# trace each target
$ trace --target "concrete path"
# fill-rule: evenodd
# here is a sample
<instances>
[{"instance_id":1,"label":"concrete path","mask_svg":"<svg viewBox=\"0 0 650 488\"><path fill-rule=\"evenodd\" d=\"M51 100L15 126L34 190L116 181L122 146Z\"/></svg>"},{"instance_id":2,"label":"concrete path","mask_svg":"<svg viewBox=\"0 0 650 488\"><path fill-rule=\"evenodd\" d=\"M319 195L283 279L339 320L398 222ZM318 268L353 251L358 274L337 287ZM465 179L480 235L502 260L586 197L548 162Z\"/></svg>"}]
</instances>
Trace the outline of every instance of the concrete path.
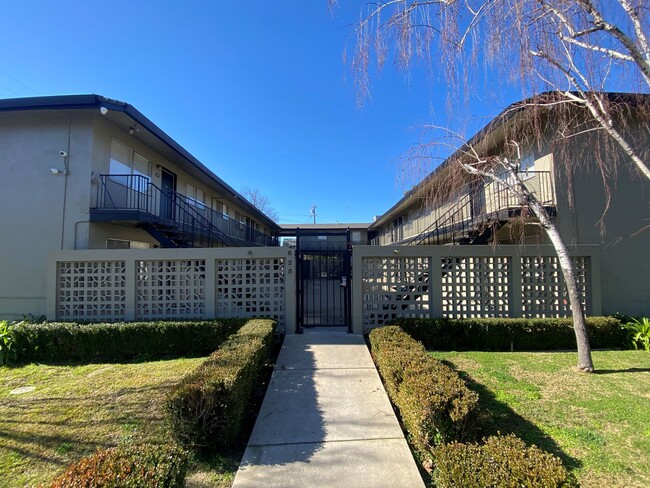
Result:
<instances>
[{"instance_id":1,"label":"concrete path","mask_svg":"<svg viewBox=\"0 0 650 488\"><path fill-rule=\"evenodd\" d=\"M307 330L303 335L287 335L283 345L256 423L233 484L233 488L266 487L299 488L358 487L425 487L395 416L362 336L324 329Z\"/></svg>"}]
</instances>

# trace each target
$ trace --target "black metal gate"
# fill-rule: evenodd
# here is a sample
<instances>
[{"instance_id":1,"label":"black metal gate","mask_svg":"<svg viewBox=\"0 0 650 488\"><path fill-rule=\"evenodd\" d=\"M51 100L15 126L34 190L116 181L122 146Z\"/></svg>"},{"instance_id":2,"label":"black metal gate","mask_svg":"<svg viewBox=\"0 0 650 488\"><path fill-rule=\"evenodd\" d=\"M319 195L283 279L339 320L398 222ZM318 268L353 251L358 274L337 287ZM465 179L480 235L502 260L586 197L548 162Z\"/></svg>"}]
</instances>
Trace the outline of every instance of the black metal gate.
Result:
<instances>
[{"instance_id":1,"label":"black metal gate","mask_svg":"<svg viewBox=\"0 0 650 488\"><path fill-rule=\"evenodd\" d=\"M336 234L319 235L300 231L297 237L297 261L298 265L297 284L298 331L305 327L346 327L350 331L351 321L351 249L349 232Z\"/></svg>"}]
</instances>

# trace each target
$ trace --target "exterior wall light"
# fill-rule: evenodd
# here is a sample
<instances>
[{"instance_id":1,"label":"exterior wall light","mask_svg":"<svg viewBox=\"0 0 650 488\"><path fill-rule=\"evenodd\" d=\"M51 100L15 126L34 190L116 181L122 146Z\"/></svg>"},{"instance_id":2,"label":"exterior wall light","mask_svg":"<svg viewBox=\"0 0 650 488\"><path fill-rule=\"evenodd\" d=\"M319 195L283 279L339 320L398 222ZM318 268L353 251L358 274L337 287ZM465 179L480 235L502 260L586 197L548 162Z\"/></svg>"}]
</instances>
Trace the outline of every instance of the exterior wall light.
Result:
<instances>
[{"instance_id":1,"label":"exterior wall light","mask_svg":"<svg viewBox=\"0 0 650 488\"><path fill-rule=\"evenodd\" d=\"M107 108L102 106L99 110L100 110L101 115L106 115L108 113L108 109Z\"/></svg>"}]
</instances>

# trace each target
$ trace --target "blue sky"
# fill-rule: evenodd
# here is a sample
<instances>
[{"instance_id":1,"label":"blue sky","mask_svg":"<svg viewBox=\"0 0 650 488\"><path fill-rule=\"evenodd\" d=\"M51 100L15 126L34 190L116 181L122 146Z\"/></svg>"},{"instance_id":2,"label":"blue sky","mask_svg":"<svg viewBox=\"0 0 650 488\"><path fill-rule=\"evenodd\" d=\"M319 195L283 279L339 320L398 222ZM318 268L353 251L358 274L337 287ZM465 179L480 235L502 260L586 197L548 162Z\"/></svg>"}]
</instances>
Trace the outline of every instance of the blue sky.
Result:
<instances>
[{"instance_id":1,"label":"blue sky","mask_svg":"<svg viewBox=\"0 0 650 488\"><path fill-rule=\"evenodd\" d=\"M37 1L5 2L0 27L0 97L95 93L132 104L238 191L248 185L268 196L282 223L309 223L310 207L317 204L317 222L367 222L393 205L405 190L400 156L422 139L422 126L426 123L452 127L460 122L447 115L445 83L420 70L407 74L389 65L373 78L372 99L358 109L350 68L342 59L364 2L348 1L331 15L324 0L253 1L249 2L199 1ZM489 92L472 98L472 118L467 125L471 134L518 97L506 96L497 103Z\"/></svg>"}]
</instances>

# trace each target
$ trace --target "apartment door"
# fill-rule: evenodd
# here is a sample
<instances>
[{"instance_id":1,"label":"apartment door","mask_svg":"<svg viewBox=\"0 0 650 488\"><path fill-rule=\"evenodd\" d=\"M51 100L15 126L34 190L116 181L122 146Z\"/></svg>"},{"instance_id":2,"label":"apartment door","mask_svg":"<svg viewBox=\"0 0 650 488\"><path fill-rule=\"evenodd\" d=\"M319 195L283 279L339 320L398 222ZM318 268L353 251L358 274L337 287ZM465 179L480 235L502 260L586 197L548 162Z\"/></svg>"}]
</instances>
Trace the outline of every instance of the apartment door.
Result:
<instances>
[{"instance_id":1,"label":"apartment door","mask_svg":"<svg viewBox=\"0 0 650 488\"><path fill-rule=\"evenodd\" d=\"M245 231L246 235L245 237L248 244L254 243L254 237L253 220L246 216L245 221L246 228Z\"/></svg>"},{"instance_id":2,"label":"apartment door","mask_svg":"<svg viewBox=\"0 0 650 488\"><path fill-rule=\"evenodd\" d=\"M346 327L350 331L351 319L351 249L348 234L319 236L315 235L298 235L296 252L298 268L297 281L298 315L298 327Z\"/></svg>"},{"instance_id":3,"label":"apartment door","mask_svg":"<svg viewBox=\"0 0 650 488\"><path fill-rule=\"evenodd\" d=\"M174 220L174 203L176 188L177 177L174 173L163 168L161 170L161 186L160 209L160 217L169 220Z\"/></svg>"}]
</instances>

